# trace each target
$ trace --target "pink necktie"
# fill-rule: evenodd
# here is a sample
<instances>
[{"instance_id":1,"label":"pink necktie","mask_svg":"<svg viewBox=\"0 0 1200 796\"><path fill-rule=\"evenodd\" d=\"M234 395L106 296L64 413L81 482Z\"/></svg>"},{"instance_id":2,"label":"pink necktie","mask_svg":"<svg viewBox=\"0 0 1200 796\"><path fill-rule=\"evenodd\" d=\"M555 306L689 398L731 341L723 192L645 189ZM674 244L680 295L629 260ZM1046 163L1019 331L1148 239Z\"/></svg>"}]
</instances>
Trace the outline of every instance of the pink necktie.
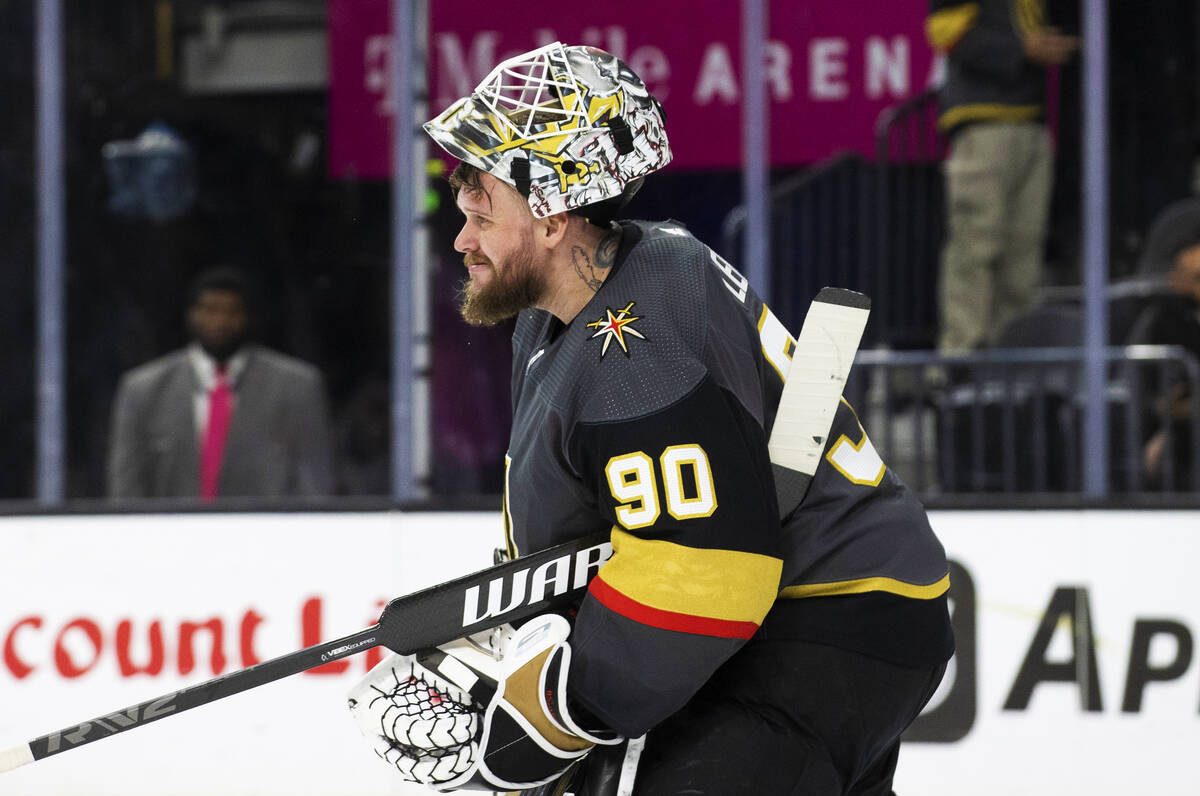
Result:
<instances>
[{"instance_id":1,"label":"pink necktie","mask_svg":"<svg viewBox=\"0 0 1200 796\"><path fill-rule=\"evenodd\" d=\"M232 414L232 394L225 373L225 369L222 365L216 369L215 383L209 394L209 403L207 423L201 455L201 478L200 495L202 499L210 501L216 499L223 452Z\"/></svg>"}]
</instances>

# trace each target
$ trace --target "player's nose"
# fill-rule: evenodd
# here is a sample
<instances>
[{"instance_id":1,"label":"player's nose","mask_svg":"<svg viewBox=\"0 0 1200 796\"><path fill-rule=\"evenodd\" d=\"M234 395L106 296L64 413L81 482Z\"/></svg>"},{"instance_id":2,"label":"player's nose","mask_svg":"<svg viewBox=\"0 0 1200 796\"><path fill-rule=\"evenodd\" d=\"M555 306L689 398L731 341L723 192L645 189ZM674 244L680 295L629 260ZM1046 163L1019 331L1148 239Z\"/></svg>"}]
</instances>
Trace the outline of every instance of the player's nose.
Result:
<instances>
[{"instance_id":1,"label":"player's nose","mask_svg":"<svg viewBox=\"0 0 1200 796\"><path fill-rule=\"evenodd\" d=\"M462 228L456 237L453 244L455 250L464 254L478 249L478 244L477 237L470 232L469 228L469 224L464 224Z\"/></svg>"}]
</instances>

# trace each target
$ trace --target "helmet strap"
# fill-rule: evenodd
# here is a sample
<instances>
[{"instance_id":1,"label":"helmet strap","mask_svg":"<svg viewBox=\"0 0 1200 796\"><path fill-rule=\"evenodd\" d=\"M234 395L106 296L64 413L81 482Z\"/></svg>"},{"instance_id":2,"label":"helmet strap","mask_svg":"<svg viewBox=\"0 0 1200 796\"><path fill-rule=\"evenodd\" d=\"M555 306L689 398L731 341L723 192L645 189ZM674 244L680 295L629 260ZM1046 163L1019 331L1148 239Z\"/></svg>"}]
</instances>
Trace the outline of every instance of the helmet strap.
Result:
<instances>
[{"instance_id":1,"label":"helmet strap","mask_svg":"<svg viewBox=\"0 0 1200 796\"><path fill-rule=\"evenodd\" d=\"M609 129L612 136L619 155L625 155L634 151L633 133L630 129L626 120L621 117L612 117L605 122Z\"/></svg>"},{"instance_id":2,"label":"helmet strap","mask_svg":"<svg viewBox=\"0 0 1200 796\"><path fill-rule=\"evenodd\" d=\"M510 176L516 189L523 197L528 198L530 194L531 181L530 170L530 164L528 159L515 158L511 161L510 172Z\"/></svg>"}]
</instances>

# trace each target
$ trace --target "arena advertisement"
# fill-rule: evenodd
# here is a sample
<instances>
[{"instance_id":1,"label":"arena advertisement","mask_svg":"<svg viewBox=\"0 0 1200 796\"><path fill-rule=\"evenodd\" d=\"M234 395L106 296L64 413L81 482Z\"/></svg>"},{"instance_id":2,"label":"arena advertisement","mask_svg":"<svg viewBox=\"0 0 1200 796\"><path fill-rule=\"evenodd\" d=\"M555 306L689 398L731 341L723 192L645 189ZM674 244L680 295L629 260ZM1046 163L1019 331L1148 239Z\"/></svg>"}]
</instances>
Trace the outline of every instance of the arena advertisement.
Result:
<instances>
[{"instance_id":1,"label":"arena advertisement","mask_svg":"<svg viewBox=\"0 0 1200 796\"><path fill-rule=\"evenodd\" d=\"M1181 796L1198 792L1200 779L1189 759L1200 741L1200 664L1194 656L1194 636L1200 628L1200 591L1190 570L1200 549L1200 513L1181 511L1063 511L1035 512L933 512L933 524L952 558L970 577L953 585L958 653L942 687L911 734L934 741L939 734L952 742L910 743L901 754L895 792L902 794L1121 794L1150 791ZM939 728L923 724L940 709L945 723ZM960 611L963 599L973 603L973 612Z\"/></svg>"},{"instance_id":2,"label":"arena advertisement","mask_svg":"<svg viewBox=\"0 0 1200 796\"><path fill-rule=\"evenodd\" d=\"M938 693L910 732L897 769L897 794L1126 794L1136 788L1170 796L1195 793L1200 780L1189 759L1200 738L1200 666L1194 654L1200 599L1191 568L1200 557L1200 511L1060 511L1029 512L934 512L931 518L952 559L953 611L959 650ZM0 570L0 749L116 711L263 660L354 632L373 623L385 600L488 566L501 531L498 513L250 514L0 517L0 536L7 551ZM0 793L40 796L308 795L422 794L375 761L345 709L345 694L381 653L377 650L256 688L0 774Z\"/></svg>"},{"instance_id":3,"label":"arena advertisement","mask_svg":"<svg viewBox=\"0 0 1200 796\"><path fill-rule=\"evenodd\" d=\"M0 564L0 750L258 662L352 633L375 623L385 600L492 565L492 549L503 536L499 515L411 514L209 515L2 518L0 536L10 552ZM48 757L0 776L0 794L82 796L254 794L304 795L429 793L424 788L406 785L376 759L359 734L346 708L346 693L384 651L377 649Z\"/></svg>"},{"instance_id":4,"label":"arena advertisement","mask_svg":"<svg viewBox=\"0 0 1200 796\"><path fill-rule=\"evenodd\" d=\"M675 158L671 168L733 168L741 163L742 66L740 5L716 0L698 0L687 5L687 35L680 35L677 7L620 0L599 4L559 4L534 21L501 5L483 6L458 0L430 3L428 54L429 116L436 114L473 89L500 60L554 41L600 47L625 60L666 108ZM864 0L811 0L805 3L770 2L769 31L764 54L764 75L771 116L771 160L774 165L810 164L843 149L873 153L874 124L881 110L928 88L937 78L939 64L922 33L928 3L914 0L882 4ZM388 0L330 0L329 7L330 173L342 177L378 178L390 175L391 43Z\"/></svg>"}]
</instances>

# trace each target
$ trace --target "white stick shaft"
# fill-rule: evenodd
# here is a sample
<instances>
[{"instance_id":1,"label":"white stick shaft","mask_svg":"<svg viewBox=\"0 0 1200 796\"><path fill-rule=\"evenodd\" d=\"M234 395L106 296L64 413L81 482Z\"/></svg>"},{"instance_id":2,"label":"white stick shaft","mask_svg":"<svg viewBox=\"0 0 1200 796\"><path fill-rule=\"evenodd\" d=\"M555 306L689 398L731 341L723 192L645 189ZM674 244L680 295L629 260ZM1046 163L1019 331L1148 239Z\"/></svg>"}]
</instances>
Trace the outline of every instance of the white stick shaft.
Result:
<instances>
[{"instance_id":1,"label":"white stick shaft","mask_svg":"<svg viewBox=\"0 0 1200 796\"><path fill-rule=\"evenodd\" d=\"M854 307L814 301L800 332L778 408L769 443L770 458L773 463L807 475L815 473L867 320L868 311Z\"/></svg>"},{"instance_id":2,"label":"white stick shaft","mask_svg":"<svg viewBox=\"0 0 1200 796\"><path fill-rule=\"evenodd\" d=\"M632 796L633 788L645 742L645 735L628 740L616 796Z\"/></svg>"}]
</instances>

